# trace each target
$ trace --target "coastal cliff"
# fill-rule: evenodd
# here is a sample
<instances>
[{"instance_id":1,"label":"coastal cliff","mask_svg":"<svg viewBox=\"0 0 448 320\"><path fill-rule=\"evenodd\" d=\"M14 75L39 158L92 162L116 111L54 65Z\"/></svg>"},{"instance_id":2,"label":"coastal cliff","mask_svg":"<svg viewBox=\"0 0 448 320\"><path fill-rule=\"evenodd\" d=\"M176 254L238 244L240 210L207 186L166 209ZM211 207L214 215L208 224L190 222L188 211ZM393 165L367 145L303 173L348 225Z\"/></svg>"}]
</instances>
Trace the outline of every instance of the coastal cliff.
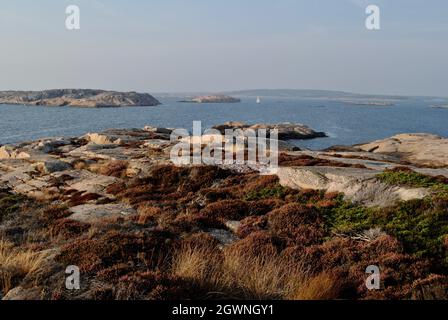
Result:
<instances>
[{"instance_id":1,"label":"coastal cliff","mask_svg":"<svg viewBox=\"0 0 448 320\"><path fill-rule=\"evenodd\" d=\"M53 89L55 90L35 91L0 91L0 104L26 105L33 106L63 106L82 107L95 108L118 107L141 106L155 106L161 103L148 93L107 91L103 90L79 89Z\"/></svg>"}]
</instances>

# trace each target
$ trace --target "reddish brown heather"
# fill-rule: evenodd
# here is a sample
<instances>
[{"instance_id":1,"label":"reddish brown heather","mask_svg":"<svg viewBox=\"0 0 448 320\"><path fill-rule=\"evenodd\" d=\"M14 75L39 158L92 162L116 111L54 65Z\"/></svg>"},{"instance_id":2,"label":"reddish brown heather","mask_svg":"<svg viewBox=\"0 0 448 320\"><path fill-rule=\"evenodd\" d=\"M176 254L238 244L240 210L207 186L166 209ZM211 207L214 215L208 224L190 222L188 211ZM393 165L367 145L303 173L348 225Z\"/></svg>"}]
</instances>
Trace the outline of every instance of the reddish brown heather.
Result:
<instances>
[{"instance_id":1,"label":"reddish brown heather","mask_svg":"<svg viewBox=\"0 0 448 320\"><path fill-rule=\"evenodd\" d=\"M283 153L280 153L279 157L278 162L280 166L288 167L295 166L321 166L342 167L365 168L365 166L361 164L352 164L334 161L326 159L317 158L307 155L291 155Z\"/></svg>"}]
</instances>

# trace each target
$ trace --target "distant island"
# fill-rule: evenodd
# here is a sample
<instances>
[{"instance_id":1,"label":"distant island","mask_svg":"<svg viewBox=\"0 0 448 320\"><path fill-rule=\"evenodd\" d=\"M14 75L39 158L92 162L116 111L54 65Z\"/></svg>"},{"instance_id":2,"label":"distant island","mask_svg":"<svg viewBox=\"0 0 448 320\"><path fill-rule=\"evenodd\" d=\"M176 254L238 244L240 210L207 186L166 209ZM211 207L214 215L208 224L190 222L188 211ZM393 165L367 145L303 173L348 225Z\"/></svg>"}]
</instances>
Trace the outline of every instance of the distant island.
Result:
<instances>
[{"instance_id":1,"label":"distant island","mask_svg":"<svg viewBox=\"0 0 448 320\"><path fill-rule=\"evenodd\" d=\"M189 99L181 101L179 102L194 103L238 103L242 101L240 99L225 95L207 95L205 96L199 96Z\"/></svg>"},{"instance_id":2,"label":"distant island","mask_svg":"<svg viewBox=\"0 0 448 320\"><path fill-rule=\"evenodd\" d=\"M394 106L394 104L388 101L365 101L359 100L357 101L353 100L350 100L341 102L352 105L361 106Z\"/></svg>"},{"instance_id":3,"label":"distant island","mask_svg":"<svg viewBox=\"0 0 448 320\"><path fill-rule=\"evenodd\" d=\"M141 106L156 106L161 104L158 100L151 95L146 93L109 91L103 90L81 89L53 89L55 90L33 91L0 91L0 104L22 105L35 106L53 106L57 107L64 106L95 108L120 107Z\"/></svg>"},{"instance_id":4,"label":"distant island","mask_svg":"<svg viewBox=\"0 0 448 320\"><path fill-rule=\"evenodd\" d=\"M412 97L407 96L393 95L369 94L364 94L340 91L328 90L319 90L297 89L255 89L253 90L227 91L220 93L236 97L254 97L293 98L318 99L325 99L337 101L343 100L350 101L363 101L361 100L370 101L398 101L407 100Z\"/></svg>"},{"instance_id":5,"label":"distant island","mask_svg":"<svg viewBox=\"0 0 448 320\"><path fill-rule=\"evenodd\" d=\"M443 109L448 109L448 104L434 104L436 105L431 105L432 108Z\"/></svg>"}]
</instances>

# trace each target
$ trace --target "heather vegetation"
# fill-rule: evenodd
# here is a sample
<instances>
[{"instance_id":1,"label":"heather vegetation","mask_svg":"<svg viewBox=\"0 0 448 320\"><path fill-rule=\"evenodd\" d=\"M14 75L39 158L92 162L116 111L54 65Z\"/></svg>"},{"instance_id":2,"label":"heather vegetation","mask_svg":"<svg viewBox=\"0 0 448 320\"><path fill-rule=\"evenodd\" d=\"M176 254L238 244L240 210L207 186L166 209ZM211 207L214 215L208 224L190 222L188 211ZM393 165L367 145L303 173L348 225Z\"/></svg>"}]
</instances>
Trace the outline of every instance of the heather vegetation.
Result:
<instances>
[{"instance_id":1,"label":"heather vegetation","mask_svg":"<svg viewBox=\"0 0 448 320\"><path fill-rule=\"evenodd\" d=\"M25 288L38 287L39 298L56 299L219 299L223 298L248 299L402 299L437 296L431 290L446 287L448 271L448 198L441 192L420 200L401 202L390 208L363 207L345 200L341 194L314 190L295 190L280 186L277 176L262 176L254 172L239 173L229 170L204 166L177 167L169 165L155 166L146 177L128 178L125 173L128 163L113 162L97 168L102 174L121 178L107 188L107 197L90 193L58 195L58 202L34 201L13 195L7 189L0 194L1 223L0 234L0 289L4 294L12 287L20 285ZM72 220L68 208L74 204L86 203L99 197L106 203L126 203L136 209L135 214L103 218L91 223ZM82 275L82 290L74 293L64 289L64 270L67 265L79 265ZM365 268L371 264L380 266L382 274L382 291L368 291L365 285ZM413 173L387 172L380 179L388 183L429 183L423 177L415 178ZM228 242L215 234L233 235Z\"/></svg>"}]
</instances>

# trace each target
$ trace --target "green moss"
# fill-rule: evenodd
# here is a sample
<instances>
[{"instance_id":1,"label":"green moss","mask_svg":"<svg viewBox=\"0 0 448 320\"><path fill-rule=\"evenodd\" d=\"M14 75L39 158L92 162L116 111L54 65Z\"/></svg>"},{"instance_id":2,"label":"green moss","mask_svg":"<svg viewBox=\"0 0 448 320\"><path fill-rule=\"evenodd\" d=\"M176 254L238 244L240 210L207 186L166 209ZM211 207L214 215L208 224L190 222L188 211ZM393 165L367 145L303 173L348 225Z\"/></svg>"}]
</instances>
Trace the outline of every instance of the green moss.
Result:
<instances>
[{"instance_id":1,"label":"green moss","mask_svg":"<svg viewBox=\"0 0 448 320\"><path fill-rule=\"evenodd\" d=\"M244 198L244 200L249 201L259 200L263 199L274 198L283 198L286 192L286 188L283 187L279 185L274 187L269 188L265 188L261 190L257 191L255 190L248 193Z\"/></svg>"}]
</instances>

